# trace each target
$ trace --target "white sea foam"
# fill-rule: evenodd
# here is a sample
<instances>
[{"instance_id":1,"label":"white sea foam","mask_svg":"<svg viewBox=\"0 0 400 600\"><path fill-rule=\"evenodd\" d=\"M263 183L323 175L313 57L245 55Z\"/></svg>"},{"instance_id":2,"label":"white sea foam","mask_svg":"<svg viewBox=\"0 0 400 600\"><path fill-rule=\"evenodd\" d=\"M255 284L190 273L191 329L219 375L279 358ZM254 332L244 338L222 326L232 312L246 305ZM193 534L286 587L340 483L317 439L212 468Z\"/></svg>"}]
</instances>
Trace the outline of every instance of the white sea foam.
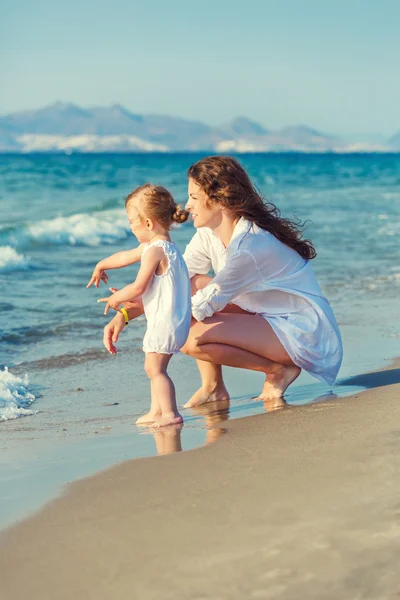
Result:
<instances>
[{"instance_id":1,"label":"white sea foam","mask_svg":"<svg viewBox=\"0 0 400 600\"><path fill-rule=\"evenodd\" d=\"M0 272L2 273L10 271L21 270L25 270L29 269L30 265L30 261L22 255L18 253L15 249L10 246L0 246Z\"/></svg>"},{"instance_id":2,"label":"white sea foam","mask_svg":"<svg viewBox=\"0 0 400 600\"><path fill-rule=\"evenodd\" d=\"M35 414L37 412L28 408L35 400L35 396L27 391L28 379L27 375L21 378L9 372L6 366L4 370L0 370L0 421L4 421L17 418L22 416Z\"/></svg>"},{"instance_id":3,"label":"white sea foam","mask_svg":"<svg viewBox=\"0 0 400 600\"><path fill-rule=\"evenodd\" d=\"M378 235L389 236L398 236L400 233L400 221L390 220L385 225L380 227L377 232Z\"/></svg>"},{"instance_id":4,"label":"white sea foam","mask_svg":"<svg viewBox=\"0 0 400 600\"><path fill-rule=\"evenodd\" d=\"M127 237L129 233L129 224L124 210L116 209L92 214L83 213L65 217L60 216L50 220L41 220L26 226L9 235L9 243L15 246L24 247L31 245L47 245L94 246L114 243Z\"/></svg>"}]
</instances>

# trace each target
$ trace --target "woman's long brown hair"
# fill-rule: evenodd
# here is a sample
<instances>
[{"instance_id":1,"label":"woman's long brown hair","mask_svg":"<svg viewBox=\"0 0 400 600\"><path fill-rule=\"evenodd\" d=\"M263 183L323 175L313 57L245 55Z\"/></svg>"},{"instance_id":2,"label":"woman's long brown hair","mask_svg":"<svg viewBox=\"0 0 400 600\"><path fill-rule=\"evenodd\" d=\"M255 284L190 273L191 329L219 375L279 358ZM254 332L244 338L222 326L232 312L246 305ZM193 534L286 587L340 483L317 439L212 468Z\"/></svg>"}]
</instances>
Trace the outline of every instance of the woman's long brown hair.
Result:
<instances>
[{"instance_id":1,"label":"woman's long brown hair","mask_svg":"<svg viewBox=\"0 0 400 600\"><path fill-rule=\"evenodd\" d=\"M297 251L304 259L309 260L315 258L316 252L310 240L302 238L304 224L298 221L291 220L281 217L279 209L270 201L264 201L262 197L252 184L246 172L236 159L225 156L210 156L195 163L188 169L188 176L200 186L211 200L219 203L226 208L230 210L239 217L243 217L272 234L283 243Z\"/></svg>"}]
</instances>

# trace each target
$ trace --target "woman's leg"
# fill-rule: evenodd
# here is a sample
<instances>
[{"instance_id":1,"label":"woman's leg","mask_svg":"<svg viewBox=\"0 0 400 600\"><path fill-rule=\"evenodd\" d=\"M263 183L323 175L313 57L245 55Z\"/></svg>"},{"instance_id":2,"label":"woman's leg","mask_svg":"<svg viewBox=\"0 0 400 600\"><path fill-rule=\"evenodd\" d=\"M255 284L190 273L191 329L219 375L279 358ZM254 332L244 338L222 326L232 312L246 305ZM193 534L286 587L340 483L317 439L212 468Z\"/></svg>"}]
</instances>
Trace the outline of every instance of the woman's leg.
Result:
<instances>
[{"instance_id":1,"label":"woman's leg","mask_svg":"<svg viewBox=\"0 0 400 600\"><path fill-rule=\"evenodd\" d=\"M211 402L229 399L229 393L225 385L222 374L222 366L211 361L209 362L195 357L201 380L201 386L192 396L188 402L184 406L184 407L201 405L207 402ZM190 354L183 349L181 351L188 354Z\"/></svg>"},{"instance_id":2,"label":"woman's leg","mask_svg":"<svg viewBox=\"0 0 400 600\"><path fill-rule=\"evenodd\" d=\"M201 386L190 399L186 406L194 406L203 404L209 402L229 399L229 394L224 383L222 375L222 366L213 362L196 359L197 365L201 379ZM199 290L204 288L213 278L206 275L196 275L191 278L191 291L193 296Z\"/></svg>"},{"instance_id":3,"label":"woman's leg","mask_svg":"<svg viewBox=\"0 0 400 600\"><path fill-rule=\"evenodd\" d=\"M222 365L210 360L208 361L195 357L201 378L201 386L184 406L191 407L201 405L207 402L217 401L229 399L229 394L224 382L222 374ZM206 275L195 275L191 280L192 296L199 290L204 288L213 278ZM224 313L250 314L234 304L229 304L221 311Z\"/></svg>"},{"instance_id":4,"label":"woman's leg","mask_svg":"<svg viewBox=\"0 0 400 600\"><path fill-rule=\"evenodd\" d=\"M267 378L261 394L260 399L281 397L287 388L300 374L300 368L295 365L267 321L258 315L234 313L218 313L202 322L196 323L192 326L188 340L184 348L185 353L203 361L210 361L219 364L264 372ZM195 406L197 399L193 398L185 406Z\"/></svg>"}]
</instances>

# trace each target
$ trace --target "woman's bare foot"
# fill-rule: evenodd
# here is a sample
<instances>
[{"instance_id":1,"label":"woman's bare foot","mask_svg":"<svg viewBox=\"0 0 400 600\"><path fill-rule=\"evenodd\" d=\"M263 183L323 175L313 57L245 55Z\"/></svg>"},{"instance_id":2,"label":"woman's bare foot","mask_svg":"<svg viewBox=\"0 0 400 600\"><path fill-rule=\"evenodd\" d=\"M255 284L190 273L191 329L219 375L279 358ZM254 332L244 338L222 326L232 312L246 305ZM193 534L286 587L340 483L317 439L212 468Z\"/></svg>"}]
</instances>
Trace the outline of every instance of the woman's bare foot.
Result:
<instances>
[{"instance_id":1,"label":"woman's bare foot","mask_svg":"<svg viewBox=\"0 0 400 600\"><path fill-rule=\"evenodd\" d=\"M229 394L225 386L222 384L212 388L207 388L202 386L190 399L184 406L184 408L189 408L194 407L210 402L225 400L229 400Z\"/></svg>"},{"instance_id":2,"label":"woman's bare foot","mask_svg":"<svg viewBox=\"0 0 400 600\"><path fill-rule=\"evenodd\" d=\"M178 413L179 414L173 413L169 413L160 416L156 418L153 424L153 428L158 428L171 425L178 425L182 423L183 423L183 419L181 415Z\"/></svg>"},{"instance_id":3,"label":"woman's bare foot","mask_svg":"<svg viewBox=\"0 0 400 600\"><path fill-rule=\"evenodd\" d=\"M153 423L157 418L161 417L161 413L159 412L154 412L150 411L144 415L140 417L136 420L136 425L139 425Z\"/></svg>"},{"instance_id":4,"label":"woman's bare foot","mask_svg":"<svg viewBox=\"0 0 400 600\"><path fill-rule=\"evenodd\" d=\"M260 400L265 402L274 398L279 398L283 397L284 393L290 384L294 382L296 378L300 375L301 369L294 365L292 366L282 366L280 369L273 373L268 373L267 378L262 391L258 398Z\"/></svg>"}]
</instances>

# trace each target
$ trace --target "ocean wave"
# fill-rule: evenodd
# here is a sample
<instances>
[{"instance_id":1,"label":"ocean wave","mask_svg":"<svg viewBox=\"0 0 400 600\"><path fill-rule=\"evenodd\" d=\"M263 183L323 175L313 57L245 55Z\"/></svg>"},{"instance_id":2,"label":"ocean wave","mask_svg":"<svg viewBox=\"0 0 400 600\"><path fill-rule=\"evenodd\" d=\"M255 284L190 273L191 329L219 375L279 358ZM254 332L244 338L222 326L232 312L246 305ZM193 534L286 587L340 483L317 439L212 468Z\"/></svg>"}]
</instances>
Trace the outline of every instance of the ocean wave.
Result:
<instances>
[{"instance_id":1,"label":"ocean wave","mask_svg":"<svg viewBox=\"0 0 400 600\"><path fill-rule=\"evenodd\" d=\"M364 292L368 292L387 297L397 297L400 284L400 270L397 266L385 273L363 275L355 274L338 278L335 273L331 278L325 280L324 287L330 295L335 295L338 291L342 292L347 291L354 292L355 290Z\"/></svg>"},{"instance_id":2,"label":"ocean wave","mask_svg":"<svg viewBox=\"0 0 400 600\"><path fill-rule=\"evenodd\" d=\"M19 270L29 270L33 266L27 258L20 254L13 248L10 246L0 246L0 273L1 273Z\"/></svg>"},{"instance_id":3,"label":"ocean wave","mask_svg":"<svg viewBox=\"0 0 400 600\"><path fill-rule=\"evenodd\" d=\"M88 362L99 361L110 361L110 356L103 346L102 348L93 348L83 352L77 353L67 353L60 355L52 356L36 360L25 362L18 364L18 369L24 369L28 367L29 371L60 369L78 366ZM129 353L142 353L141 344L138 344L137 347L130 348ZM142 338L134 338L134 341L141 342Z\"/></svg>"},{"instance_id":4,"label":"ocean wave","mask_svg":"<svg viewBox=\"0 0 400 600\"><path fill-rule=\"evenodd\" d=\"M61 216L48 220L43 220L11 229L0 231L0 241L7 243L9 246L21 248L47 246L88 246L92 247L115 243L128 237L130 230L125 211L121 209L116 209L92 214L82 213L66 217Z\"/></svg>"},{"instance_id":5,"label":"ocean wave","mask_svg":"<svg viewBox=\"0 0 400 600\"><path fill-rule=\"evenodd\" d=\"M0 370L0 422L5 421L23 416L35 414L37 412L28 407L36 400L34 395L29 392L27 388L28 384L28 379L27 375L21 378L9 372L6 366L4 370Z\"/></svg>"},{"instance_id":6,"label":"ocean wave","mask_svg":"<svg viewBox=\"0 0 400 600\"><path fill-rule=\"evenodd\" d=\"M18 345L34 344L44 339L51 337L63 338L71 336L71 332L78 331L79 337L93 337L93 331L99 332L102 328L96 323L90 322L70 321L57 323L51 322L42 322L36 326L19 326L6 329L0 330L0 342Z\"/></svg>"},{"instance_id":7,"label":"ocean wave","mask_svg":"<svg viewBox=\"0 0 400 600\"><path fill-rule=\"evenodd\" d=\"M10 311L14 310L14 305L10 303L6 302L0 302L0 312L3 312Z\"/></svg>"},{"instance_id":8,"label":"ocean wave","mask_svg":"<svg viewBox=\"0 0 400 600\"><path fill-rule=\"evenodd\" d=\"M47 370L73 367L90 361L109 360L109 355L105 348L94 349L90 349L82 353L68 353L61 355L53 356L36 360L30 362L19 364L18 368L29 366L29 370Z\"/></svg>"}]
</instances>

